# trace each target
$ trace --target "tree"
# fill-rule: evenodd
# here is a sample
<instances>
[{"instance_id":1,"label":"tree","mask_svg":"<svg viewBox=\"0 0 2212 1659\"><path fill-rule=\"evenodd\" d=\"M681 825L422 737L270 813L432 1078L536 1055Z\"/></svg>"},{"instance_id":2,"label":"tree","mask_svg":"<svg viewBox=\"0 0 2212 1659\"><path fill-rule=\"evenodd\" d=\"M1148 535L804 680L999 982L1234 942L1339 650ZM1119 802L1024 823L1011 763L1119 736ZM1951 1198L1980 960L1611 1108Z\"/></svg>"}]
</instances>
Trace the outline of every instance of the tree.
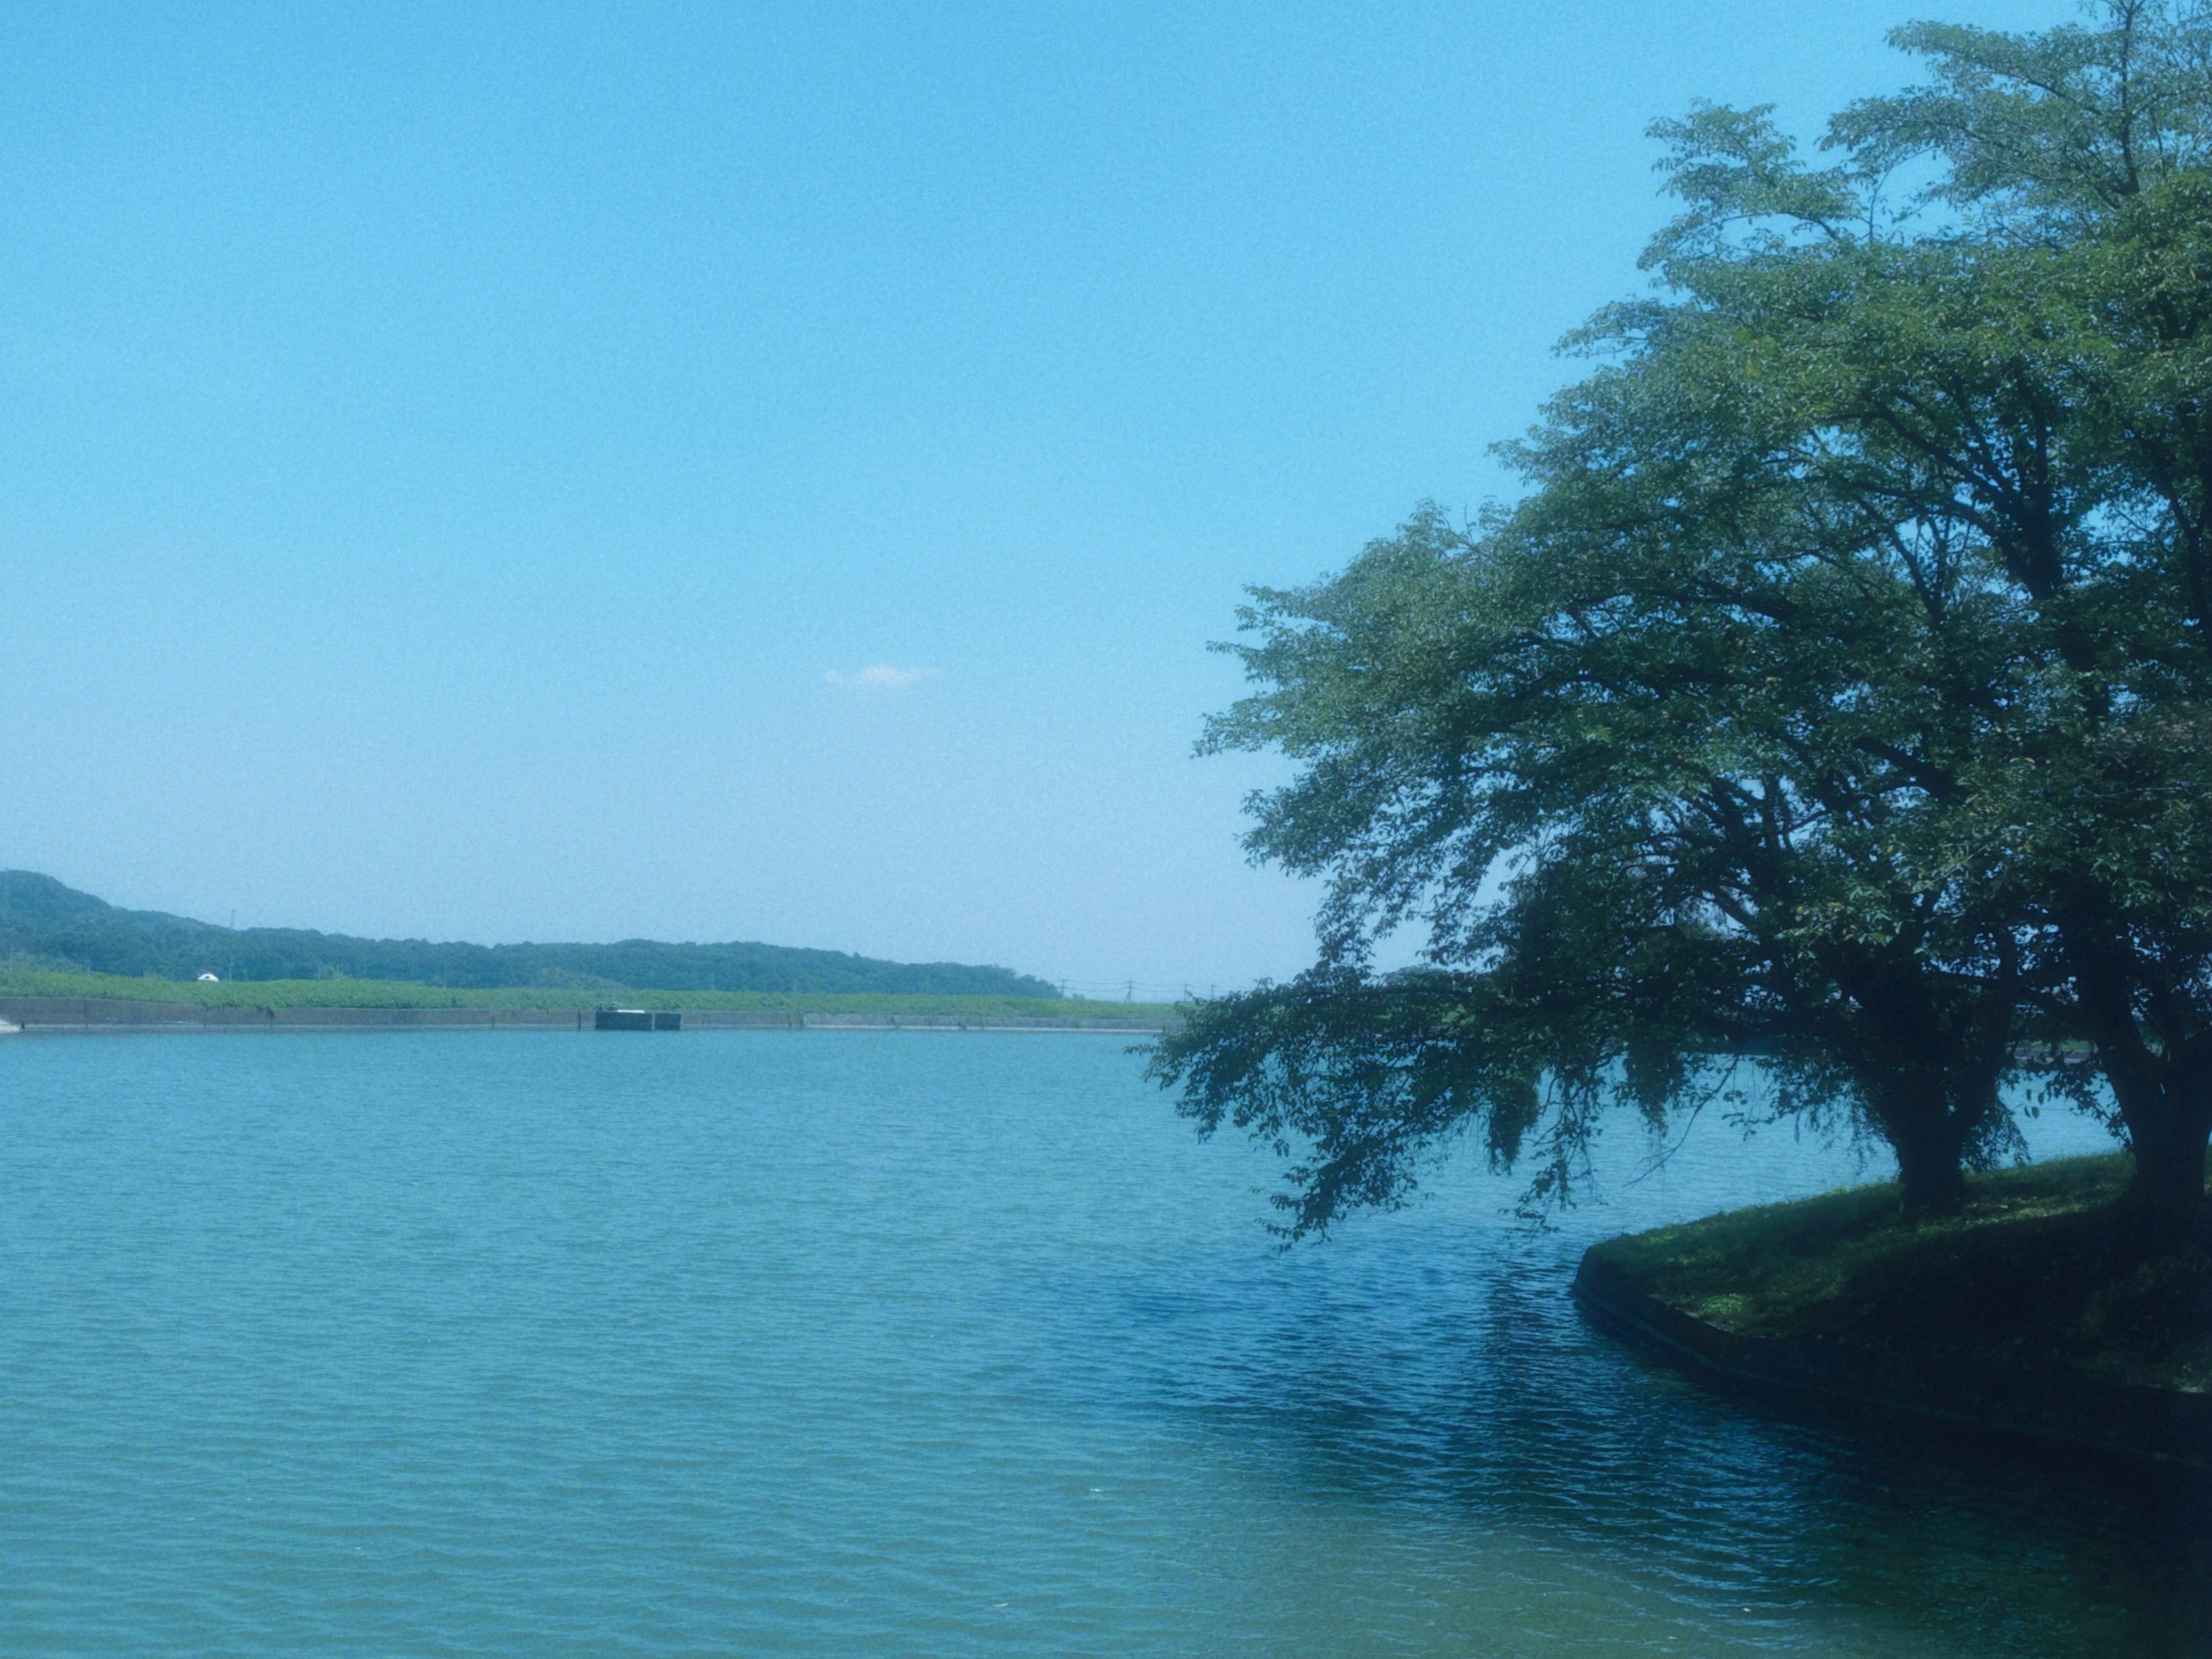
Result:
<instances>
[{"instance_id":1,"label":"tree","mask_svg":"<svg viewBox=\"0 0 2212 1659\"><path fill-rule=\"evenodd\" d=\"M1907 251L1958 272L1896 302L1850 307L1873 322L1860 353L1838 349L1784 310L1771 331L1776 359L1820 366L1828 383L1807 415L1850 437L1849 462L1874 462L1869 486L1908 499L1985 545L2037 635L2033 689L2011 712L2009 736L1972 780L1984 799L1983 860L2002 872L2044 1010L2093 1045L2137 1164L2133 1201L2166 1214L2201 1214L2212 1109L2212 947L2204 767L2212 680L2212 553L2205 534L2212 485L2212 20L2201 6L2107 5L2100 26L2023 36L1922 24L1895 37L1936 68L1933 85L1846 111L1831 133L1863 173L1923 160L1939 164L1923 200L1955 213L1955 225ZM1704 223L1783 194L1791 169L1742 151L1710 171Z\"/></svg>"},{"instance_id":2,"label":"tree","mask_svg":"<svg viewBox=\"0 0 2212 1659\"><path fill-rule=\"evenodd\" d=\"M1501 1161L1548 1121L1547 1189L1565 1182L1615 1069L1655 1118L1706 1086L1717 1056L1765 1053L1795 1107L1832 1100L1890 1140L1915 1206L1955 1197L1960 1166L1999 1152L2010 1127L1997 1103L2027 1005L2093 1042L2138 1161L2137 1195L2168 1210L2199 1206L2212 1102L2212 842L2201 773L2211 670L2203 517L2212 463L2206 432L2208 32L2202 12L2118 4L2099 27L2019 37L1923 25L1893 38L1932 62L1932 87L1853 106L1831 125L1838 166L1808 168L1764 112L1704 108L1658 129L1684 212L1652 247L1662 297L1603 313L1574 343L1611 360L1555 401L1516 459L1531 493L1471 534L1429 513L1315 589L1257 595L1243 659L1259 690L1212 726L1212 747L1281 747L1303 770L1255 807L1252 853L1329 880L1320 967L1296 984L1209 1006L1158 1051L1154 1068L1206 1128L1226 1121L1318 1151L1293 1173L1293 1231L1323 1228L1346 1202L1394 1202L1423 1150L1479 1123ZM1425 932L1428 973L1377 982L1364 970L1374 939L1402 924ZM1931 185L1892 206L1897 167L1934 161Z\"/></svg>"},{"instance_id":3,"label":"tree","mask_svg":"<svg viewBox=\"0 0 2212 1659\"><path fill-rule=\"evenodd\" d=\"M1954 1200L1960 1166L2005 1144L1996 1085L2011 1062L2018 967L2007 933L1970 908L1956 876L1933 860L1947 807L1915 777L1970 738L1940 730L1941 700L1899 690L1955 654L1896 573L1784 539L1786 494L1746 484L1725 538L1695 536L1665 507L1682 482L1665 467L1634 473L1606 507L1561 498L1594 475L1564 469L1512 520L1469 538L1429 514L1313 591L1261 594L1247 668L1269 688L1216 723L1215 745L1278 745L1308 763L1297 782L1260 804L1250 846L1295 870L1331 877L1322 965L1296 983L1209 1006L1159 1048L1154 1066L1201 1119L1311 1140L1322 1156L1295 1171L1294 1231L1322 1229L1346 1202L1393 1202L1421 1147L1477 1122L1500 1162L1547 1122L1541 1191L1564 1194L1616 1072L1652 1121L1712 1085L1716 1061L1757 1049L1781 1076L1788 1104L1814 1109L1838 1095L1896 1149L1916 1207ZM1412 918L1427 932L1429 971L1374 981L1359 971L1373 937ZM1571 425L1580 447L1606 424L1586 408ZM1613 385L1600 402L1630 411L1640 400ZM1683 389L1677 364L1647 387Z\"/></svg>"}]
</instances>

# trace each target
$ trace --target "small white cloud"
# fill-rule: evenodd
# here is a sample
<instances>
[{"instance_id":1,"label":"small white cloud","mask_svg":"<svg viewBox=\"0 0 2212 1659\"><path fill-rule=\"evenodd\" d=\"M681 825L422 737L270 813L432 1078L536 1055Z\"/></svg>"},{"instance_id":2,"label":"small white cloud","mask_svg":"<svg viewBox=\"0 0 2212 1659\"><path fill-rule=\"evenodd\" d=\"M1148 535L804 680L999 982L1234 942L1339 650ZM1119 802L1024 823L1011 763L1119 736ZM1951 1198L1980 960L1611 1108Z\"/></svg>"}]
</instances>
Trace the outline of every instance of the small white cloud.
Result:
<instances>
[{"instance_id":1,"label":"small white cloud","mask_svg":"<svg viewBox=\"0 0 2212 1659\"><path fill-rule=\"evenodd\" d=\"M850 673L832 670L824 675L828 682L838 685L890 690L903 689L933 676L939 671L932 667L902 668L884 664L866 666Z\"/></svg>"}]
</instances>

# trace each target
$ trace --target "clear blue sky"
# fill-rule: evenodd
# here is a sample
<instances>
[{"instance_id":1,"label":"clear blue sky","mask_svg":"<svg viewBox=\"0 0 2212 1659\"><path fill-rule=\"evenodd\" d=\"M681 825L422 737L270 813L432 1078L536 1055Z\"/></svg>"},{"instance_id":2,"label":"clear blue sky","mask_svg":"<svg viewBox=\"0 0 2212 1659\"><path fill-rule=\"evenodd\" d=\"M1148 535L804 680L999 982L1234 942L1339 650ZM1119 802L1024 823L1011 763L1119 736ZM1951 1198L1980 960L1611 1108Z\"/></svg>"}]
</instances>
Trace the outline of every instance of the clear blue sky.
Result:
<instances>
[{"instance_id":1,"label":"clear blue sky","mask_svg":"<svg viewBox=\"0 0 2212 1659\"><path fill-rule=\"evenodd\" d=\"M1204 647L1229 632L1242 585L1317 576L1428 497L1465 508L1508 487L1486 456L1568 372L1549 347L1597 304L1638 288L1635 254L1662 216L1643 127L1695 99L1777 102L1796 128L1910 73L1881 35L1921 9L1842 0L1504 0L1485 5L15 7L0 19L0 864L41 869L118 902L248 922L472 939L746 937L909 958L990 960L1078 981L1237 982L1304 963L1312 892L1243 862L1239 800L1269 764L1189 757L1202 714L1236 695L1235 667ZM1936 15L2016 27L2048 26L2069 7L1965 1Z\"/></svg>"}]
</instances>

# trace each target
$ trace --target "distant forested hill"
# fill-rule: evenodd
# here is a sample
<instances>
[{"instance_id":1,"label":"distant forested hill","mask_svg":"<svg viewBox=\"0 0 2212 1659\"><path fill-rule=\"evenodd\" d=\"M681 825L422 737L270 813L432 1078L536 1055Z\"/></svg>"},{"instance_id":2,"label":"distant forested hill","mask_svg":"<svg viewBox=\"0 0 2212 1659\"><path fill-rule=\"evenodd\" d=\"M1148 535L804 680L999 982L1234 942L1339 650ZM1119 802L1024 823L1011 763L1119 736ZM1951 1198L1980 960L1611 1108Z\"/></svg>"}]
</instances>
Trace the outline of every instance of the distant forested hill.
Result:
<instances>
[{"instance_id":1,"label":"distant forested hill","mask_svg":"<svg viewBox=\"0 0 2212 1659\"><path fill-rule=\"evenodd\" d=\"M743 943L695 945L629 940L611 944L523 944L490 946L410 939L370 939L296 929L224 927L164 913L120 909L40 873L0 871L0 956L27 965L188 980L212 972L227 980L308 979L338 976L485 989L536 986L624 987L642 989L1056 997L1054 986L1005 968L944 963L902 964L835 951Z\"/></svg>"}]
</instances>

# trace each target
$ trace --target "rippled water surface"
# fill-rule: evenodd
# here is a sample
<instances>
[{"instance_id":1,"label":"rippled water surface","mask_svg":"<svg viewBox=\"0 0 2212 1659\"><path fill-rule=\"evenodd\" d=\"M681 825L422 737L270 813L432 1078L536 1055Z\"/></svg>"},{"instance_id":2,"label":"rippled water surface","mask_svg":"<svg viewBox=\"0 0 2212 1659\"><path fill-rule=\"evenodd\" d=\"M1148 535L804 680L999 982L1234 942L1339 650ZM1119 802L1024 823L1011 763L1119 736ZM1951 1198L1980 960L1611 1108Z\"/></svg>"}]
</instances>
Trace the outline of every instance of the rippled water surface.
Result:
<instances>
[{"instance_id":1,"label":"rippled water surface","mask_svg":"<svg viewBox=\"0 0 2212 1659\"><path fill-rule=\"evenodd\" d=\"M1588 1329L1564 1296L1575 1255L1593 1237L1853 1179L1851 1156L1706 1125L1662 1172L1630 1185L1641 1149L1623 1135L1607 1202L1539 1237L1504 1215L1516 1184L1455 1167L1421 1206L1284 1256L1261 1230L1272 1163L1237 1145L1197 1145L1117 1042L1083 1036L706 1033L652 1036L529 1034L9 1039L0 1051L0 1644L7 1654L743 1654L2162 1656L2205 1652L2194 1492L2034 1468L1983 1447L1861 1431L1717 1400ZM2044 1125L2047 1148L2085 1132Z\"/></svg>"}]
</instances>

